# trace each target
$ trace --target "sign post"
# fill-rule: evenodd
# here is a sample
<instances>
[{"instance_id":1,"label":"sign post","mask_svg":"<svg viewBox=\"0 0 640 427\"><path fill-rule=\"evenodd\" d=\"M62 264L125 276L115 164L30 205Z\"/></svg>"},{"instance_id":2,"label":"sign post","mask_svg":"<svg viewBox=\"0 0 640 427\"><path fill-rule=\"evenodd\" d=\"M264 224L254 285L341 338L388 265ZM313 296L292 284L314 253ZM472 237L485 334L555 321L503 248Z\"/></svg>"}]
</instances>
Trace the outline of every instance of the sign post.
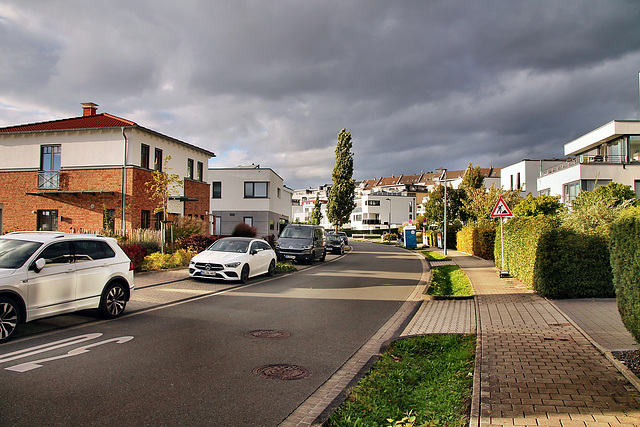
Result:
<instances>
[{"instance_id":1,"label":"sign post","mask_svg":"<svg viewBox=\"0 0 640 427\"><path fill-rule=\"evenodd\" d=\"M499 273L499 277L509 277L509 271L505 267L504 247L503 232L503 218L513 217L513 214L506 203L500 195L499 198L490 215L493 218L500 218L501 238L501 257L502 255L501 269Z\"/></svg>"}]
</instances>

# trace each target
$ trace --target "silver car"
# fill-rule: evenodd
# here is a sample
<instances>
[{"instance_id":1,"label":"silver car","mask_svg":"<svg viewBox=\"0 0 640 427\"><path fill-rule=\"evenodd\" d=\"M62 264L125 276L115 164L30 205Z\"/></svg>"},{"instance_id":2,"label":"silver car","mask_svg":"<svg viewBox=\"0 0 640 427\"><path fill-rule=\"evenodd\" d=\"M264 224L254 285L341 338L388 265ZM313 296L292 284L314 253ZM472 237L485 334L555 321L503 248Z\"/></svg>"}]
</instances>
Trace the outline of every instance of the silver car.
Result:
<instances>
[{"instance_id":1,"label":"silver car","mask_svg":"<svg viewBox=\"0 0 640 427\"><path fill-rule=\"evenodd\" d=\"M0 237L0 343L11 338L19 324L46 317L86 309L97 309L104 318L114 318L122 315L134 287L132 263L114 239L98 235L71 234L54 232L14 232Z\"/></svg>"}]
</instances>

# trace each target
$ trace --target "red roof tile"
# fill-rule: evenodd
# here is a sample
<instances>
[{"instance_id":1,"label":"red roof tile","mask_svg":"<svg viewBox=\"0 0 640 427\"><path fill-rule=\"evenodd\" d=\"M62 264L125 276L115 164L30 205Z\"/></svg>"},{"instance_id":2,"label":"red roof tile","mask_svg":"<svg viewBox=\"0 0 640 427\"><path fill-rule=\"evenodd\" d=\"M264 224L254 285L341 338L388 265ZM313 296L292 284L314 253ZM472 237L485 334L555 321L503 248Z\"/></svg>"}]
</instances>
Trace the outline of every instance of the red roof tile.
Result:
<instances>
[{"instance_id":1,"label":"red roof tile","mask_svg":"<svg viewBox=\"0 0 640 427\"><path fill-rule=\"evenodd\" d=\"M49 131L68 130L98 128L110 128L127 126L139 126L134 122L127 120L105 113L88 116L84 116L58 120L28 124L18 125L0 128L0 133L25 132Z\"/></svg>"}]
</instances>

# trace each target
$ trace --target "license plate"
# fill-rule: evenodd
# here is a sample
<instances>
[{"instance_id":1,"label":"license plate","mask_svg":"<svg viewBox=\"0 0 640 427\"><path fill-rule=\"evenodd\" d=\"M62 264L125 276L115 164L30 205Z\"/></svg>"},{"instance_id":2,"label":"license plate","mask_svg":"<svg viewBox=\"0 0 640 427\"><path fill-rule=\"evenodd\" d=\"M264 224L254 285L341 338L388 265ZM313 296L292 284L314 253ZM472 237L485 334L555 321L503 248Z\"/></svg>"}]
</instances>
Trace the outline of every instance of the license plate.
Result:
<instances>
[{"instance_id":1,"label":"license plate","mask_svg":"<svg viewBox=\"0 0 640 427\"><path fill-rule=\"evenodd\" d=\"M214 271L210 271L204 270L206 271L202 271L203 276L204 275L211 276L216 276L217 274L218 273Z\"/></svg>"},{"instance_id":2,"label":"license plate","mask_svg":"<svg viewBox=\"0 0 640 427\"><path fill-rule=\"evenodd\" d=\"M287 259L295 259L295 256L293 255L285 255L284 258Z\"/></svg>"}]
</instances>

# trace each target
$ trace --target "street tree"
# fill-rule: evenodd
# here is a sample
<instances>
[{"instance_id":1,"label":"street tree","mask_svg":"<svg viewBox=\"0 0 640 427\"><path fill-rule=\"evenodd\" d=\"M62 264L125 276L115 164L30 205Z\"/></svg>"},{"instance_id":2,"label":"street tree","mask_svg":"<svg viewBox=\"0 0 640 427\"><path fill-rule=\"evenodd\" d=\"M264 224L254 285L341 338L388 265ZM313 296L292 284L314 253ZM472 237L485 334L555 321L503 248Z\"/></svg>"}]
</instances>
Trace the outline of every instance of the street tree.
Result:
<instances>
[{"instance_id":1,"label":"street tree","mask_svg":"<svg viewBox=\"0 0 640 427\"><path fill-rule=\"evenodd\" d=\"M426 220L426 226L432 226L436 225L440 227L444 219L444 186L438 185L428 194L427 199L423 204L425 209L424 217ZM464 222L467 220L467 215L464 209L464 201L466 198L466 194L464 190L447 187L447 220L450 224L457 220Z\"/></svg>"},{"instance_id":2,"label":"street tree","mask_svg":"<svg viewBox=\"0 0 640 427\"><path fill-rule=\"evenodd\" d=\"M179 196L179 188L183 187L183 182L178 175L169 173L171 169L167 166L172 157L168 155L164 157L162 170L155 170L152 175L152 179L146 183L146 189L152 200L156 201L157 205L154 209L154 214L162 212L161 231L161 252L164 253L165 235L165 222L167 218L168 207L169 201L172 196Z\"/></svg>"},{"instance_id":3,"label":"street tree","mask_svg":"<svg viewBox=\"0 0 640 427\"><path fill-rule=\"evenodd\" d=\"M514 216L520 217L527 216L550 215L555 215L562 211L563 206L560 202L560 196L554 196L540 195L534 198L530 193L514 207L513 212Z\"/></svg>"},{"instance_id":4,"label":"street tree","mask_svg":"<svg viewBox=\"0 0 640 427\"><path fill-rule=\"evenodd\" d=\"M320 224L322 219L321 202L319 199L319 194L316 194L316 199L314 203L314 207L311 213L310 223L313 225L318 225Z\"/></svg>"},{"instance_id":5,"label":"street tree","mask_svg":"<svg viewBox=\"0 0 640 427\"><path fill-rule=\"evenodd\" d=\"M471 161L468 166L463 177L460 187L468 191L476 189L483 188L485 178L483 174L479 165L473 166Z\"/></svg>"},{"instance_id":6,"label":"street tree","mask_svg":"<svg viewBox=\"0 0 640 427\"><path fill-rule=\"evenodd\" d=\"M353 178L353 171L354 165L353 160L351 134L343 128L338 135L338 141L335 149L336 161L332 175L333 184L329 193L329 200L327 206L327 216L330 222L334 224L336 230L344 224L349 222L351 213L355 207L355 182Z\"/></svg>"},{"instance_id":7,"label":"street tree","mask_svg":"<svg viewBox=\"0 0 640 427\"><path fill-rule=\"evenodd\" d=\"M498 188L494 184L487 190L480 188L474 189L467 192L467 197L463 203L465 209L469 216L469 219L477 223L496 223L497 220L490 217L492 211L500 196L512 210L522 198L519 194L519 190L505 190Z\"/></svg>"}]
</instances>

